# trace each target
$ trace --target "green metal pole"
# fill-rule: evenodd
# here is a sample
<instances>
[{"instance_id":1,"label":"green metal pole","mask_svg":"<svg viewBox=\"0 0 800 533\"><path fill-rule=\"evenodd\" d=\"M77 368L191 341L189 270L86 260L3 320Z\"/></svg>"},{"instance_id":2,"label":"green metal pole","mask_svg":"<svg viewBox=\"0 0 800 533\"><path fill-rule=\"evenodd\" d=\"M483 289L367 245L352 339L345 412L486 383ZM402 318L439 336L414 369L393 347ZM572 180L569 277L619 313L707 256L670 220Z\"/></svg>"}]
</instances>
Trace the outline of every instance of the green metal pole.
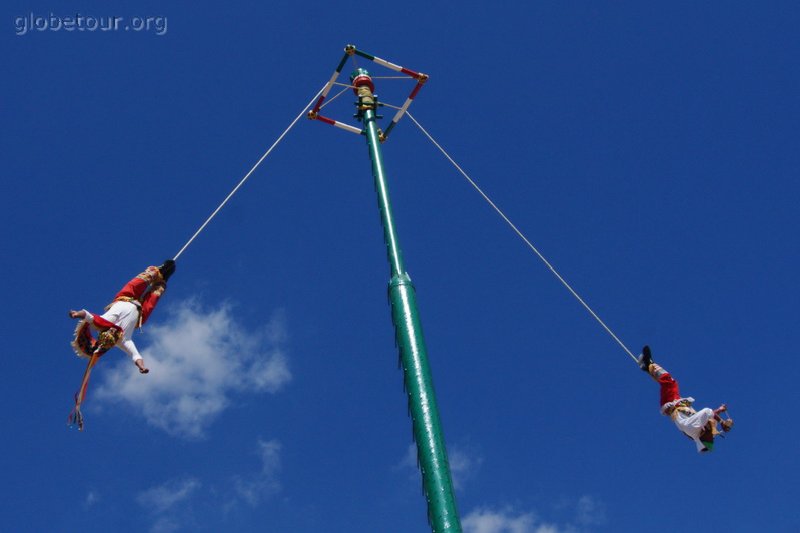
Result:
<instances>
[{"instance_id":1,"label":"green metal pole","mask_svg":"<svg viewBox=\"0 0 800 533\"><path fill-rule=\"evenodd\" d=\"M428 509L428 518L433 532L462 532L456 505L443 433L436 402L423 334L416 302L415 291L409 275L404 269L401 252L393 219L380 145L380 132L376 123L375 102L371 80L366 69L357 69L350 78L359 96L359 108L358 117L364 124L380 211L391 274L388 291L396 339L399 348L410 412Z\"/></svg>"}]
</instances>

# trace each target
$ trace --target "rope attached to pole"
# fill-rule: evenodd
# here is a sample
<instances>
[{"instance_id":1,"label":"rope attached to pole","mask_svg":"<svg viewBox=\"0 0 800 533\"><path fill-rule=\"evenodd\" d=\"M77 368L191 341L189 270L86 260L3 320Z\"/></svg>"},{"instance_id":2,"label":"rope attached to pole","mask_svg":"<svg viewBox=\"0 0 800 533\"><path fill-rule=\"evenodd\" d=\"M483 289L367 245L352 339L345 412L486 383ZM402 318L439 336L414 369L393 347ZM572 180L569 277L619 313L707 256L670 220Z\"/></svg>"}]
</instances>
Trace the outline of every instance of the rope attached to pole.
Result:
<instances>
[{"instance_id":1,"label":"rope attached to pole","mask_svg":"<svg viewBox=\"0 0 800 533\"><path fill-rule=\"evenodd\" d=\"M322 87L314 96L303 108L297 116L241 180L228 195L199 228L174 257L173 260L177 260L180 256L188 247L239 189L249 178L258 167L292 128L296 123L306 112L311 105L320 95L325 87Z\"/></svg>"},{"instance_id":2,"label":"rope attached to pole","mask_svg":"<svg viewBox=\"0 0 800 533\"><path fill-rule=\"evenodd\" d=\"M502 218L539 258L549 269L562 284L606 331L638 365L638 359L582 298L556 270L553 266L544 256L511 221L487 195L483 191L476 183L453 159L444 149L422 126L407 110L406 113L422 132L442 153Z\"/></svg>"}]
</instances>

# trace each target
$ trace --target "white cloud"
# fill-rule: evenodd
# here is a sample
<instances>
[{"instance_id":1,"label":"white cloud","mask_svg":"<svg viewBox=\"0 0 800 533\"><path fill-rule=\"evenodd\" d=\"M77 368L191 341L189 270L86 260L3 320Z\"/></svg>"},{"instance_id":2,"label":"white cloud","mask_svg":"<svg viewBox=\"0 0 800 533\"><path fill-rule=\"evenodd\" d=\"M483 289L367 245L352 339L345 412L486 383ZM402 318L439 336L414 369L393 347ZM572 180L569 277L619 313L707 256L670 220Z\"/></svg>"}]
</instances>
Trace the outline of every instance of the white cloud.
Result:
<instances>
[{"instance_id":1,"label":"white cloud","mask_svg":"<svg viewBox=\"0 0 800 533\"><path fill-rule=\"evenodd\" d=\"M198 479L191 478L178 479L169 481L159 486L151 488L141 493L137 497L137 502L151 512L157 514L165 512L180 502L187 500L202 484Z\"/></svg>"},{"instance_id":2,"label":"white cloud","mask_svg":"<svg viewBox=\"0 0 800 533\"><path fill-rule=\"evenodd\" d=\"M248 329L240 323L229 305L205 311L195 301L171 304L167 321L146 326L147 339L151 341L142 353L151 372L143 376L136 372L128 360L113 367L105 380L95 393L98 401L117 401L127 404L144 417L148 423L171 434L192 438L202 437L206 428L231 404L233 393L278 392L291 378L286 357L280 346L286 335L283 317L278 314L257 330Z\"/></svg>"},{"instance_id":3,"label":"white cloud","mask_svg":"<svg viewBox=\"0 0 800 533\"><path fill-rule=\"evenodd\" d=\"M258 454L261 460L261 471L247 476L237 476L234 480L234 486L237 494L247 503L252 506L256 506L263 499L274 494L280 490L281 486L278 476L281 466L281 443L276 440L265 441L258 439Z\"/></svg>"}]
</instances>

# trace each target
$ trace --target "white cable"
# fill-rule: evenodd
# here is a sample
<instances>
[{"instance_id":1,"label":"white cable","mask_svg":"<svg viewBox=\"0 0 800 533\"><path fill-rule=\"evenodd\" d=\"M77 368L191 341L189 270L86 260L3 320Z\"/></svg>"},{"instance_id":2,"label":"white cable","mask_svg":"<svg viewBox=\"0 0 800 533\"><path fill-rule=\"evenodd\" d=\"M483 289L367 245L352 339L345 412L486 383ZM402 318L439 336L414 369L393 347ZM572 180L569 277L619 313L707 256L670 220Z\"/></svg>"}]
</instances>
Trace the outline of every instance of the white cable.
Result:
<instances>
[{"instance_id":1,"label":"white cable","mask_svg":"<svg viewBox=\"0 0 800 533\"><path fill-rule=\"evenodd\" d=\"M319 110L323 109L326 106L332 102L344 93L349 89L351 89L354 87L347 85L345 85L345 88L333 97L324 102L320 107ZM344 84L333 83L335 84L333 85L344 85Z\"/></svg>"},{"instance_id":2,"label":"white cable","mask_svg":"<svg viewBox=\"0 0 800 533\"><path fill-rule=\"evenodd\" d=\"M583 306L606 331L624 350L638 365L638 359L600 318L555 269L552 265L512 222L482 190L476 183L452 158L443 148L422 126L409 112L406 113L417 126L468 181L528 246L550 270L556 277Z\"/></svg>"},{"instance_id":3,"label":"white cable","mask_svg":"<svg viewBox=\"0 0 800 533\"><path fill-rule=\"evenodd\" d=\"M318 92L304 107L298 115L270 147L262 156L229 194L200 227L175 256L172 260L177 260L184 251L203 230L229 200L248 179L251 175L296 123L306 112L311 105L319 96L323 92L324 86Z\"/></svg>"}]
</instances>

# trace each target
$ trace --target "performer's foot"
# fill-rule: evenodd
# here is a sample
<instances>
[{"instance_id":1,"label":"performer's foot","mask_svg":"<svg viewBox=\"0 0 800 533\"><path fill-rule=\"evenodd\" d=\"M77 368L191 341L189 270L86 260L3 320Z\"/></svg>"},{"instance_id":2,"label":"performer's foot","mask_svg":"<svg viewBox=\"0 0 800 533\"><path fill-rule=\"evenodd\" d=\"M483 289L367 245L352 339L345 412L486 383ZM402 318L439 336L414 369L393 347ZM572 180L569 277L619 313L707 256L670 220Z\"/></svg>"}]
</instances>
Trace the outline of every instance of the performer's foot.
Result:
<instances>
[{"instance_id":1,"label":"performer's foot","mask_svg":"<svg viewBox=\"0 0 800 533\"><path fill-rule=\"evenodd\" d=\"M145 367L142 359L135 360L135 364L141 374L145 374L149 373L149 369Z\"/></svg>"},{"instance_id":2,"label":"performer's foot","mask_svg":"<svg viewBox=\"0 0 800 533\"><path fill-rule=\"evenodd\" d=\"M147 368L139 368L139 372L142 374L146 374L149 373L149 369Z\"/></svg>"},{"instance_id":3,"label":"performer's foot","mask_svg":"<svg viewBox=\"0 0 800 533\"><path fill-rule=\"evenodd\" d=\"M649 372L649 366L653 363L651 351L649 346L645 345L642 350L642 353L638 359L638 363L641 369L645 372Z\"/></svg>"},{"instance_id":4,"label":"performer's foot","mask_svg":"<svg viewBox=\"0 0 800 533\"><path fill-rule=\"evenodd\" d=\"M71 310L69 312L69 317L73 319L82 319L86 317L86 312L83 310L79 311Z\"/></svg>"}]
</instances>

